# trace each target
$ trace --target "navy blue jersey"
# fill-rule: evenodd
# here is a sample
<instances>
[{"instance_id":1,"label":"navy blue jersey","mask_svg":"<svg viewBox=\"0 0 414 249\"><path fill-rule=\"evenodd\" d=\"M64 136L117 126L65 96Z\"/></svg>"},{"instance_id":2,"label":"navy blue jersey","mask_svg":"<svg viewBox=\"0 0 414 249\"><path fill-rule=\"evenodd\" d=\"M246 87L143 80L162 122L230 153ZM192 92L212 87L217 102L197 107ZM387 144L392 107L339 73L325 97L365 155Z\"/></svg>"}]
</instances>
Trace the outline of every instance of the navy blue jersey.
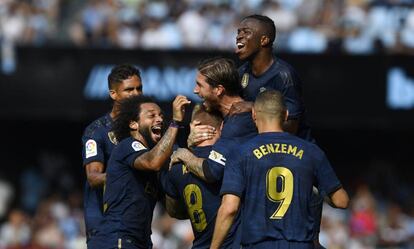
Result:
<instances>
[{"instance_id":1,"label":"navy blue jersey","mask_svg":"<svg viewBox=\"0 0 414 249\"><path fill-rule=\"evenodd\" d=\"M241 80L241 84L243 88L243 97L246 101L250 101L254 102L258 94L263 91L273 89L281 92L284 97L285 103L289 112L289 116L288 119L299 119L299 128L297 134L297 136L309 141L313 141L310 132L310 127L307 125L305 117L305 109L302 91L302 82L293 68L283 60L274 58L274 62L268 70L259 76L255 76L252 72L251 64L248 62L244 63L239 69L239 73Z\"/></svg>"},{"instance_id":2,"label":"navy blue jersey","mask_svg":"<svg viewBox=\"0 0 414 249\"><path fill-rule=\"evenodd\" d=\"M112 126L112 119L108 113L90 124L85 130L82 139L83 148L82 151L83 165L96 161L103 163L105 167L112 151L115 146L115 138L110 131ZM102 198L103 192L103 188L91 188L88 182L86 180L84 194L84 210L85 222L87 233L96 233L102 219L102 207L103 203Z\"/></svg>"},{"instance_id":3,"label":"navy blue jersey","mask_svg":"<svg viewBox=\"0 0 414 249\"><path fill-rule=\"evenodd\" d=\"M206 183L190 173L183 164L179 163L174 165L168 173L167 177L168 179L165 183L164 190L169 196L184 203L190 218L195 238L193 242L193 249L208 249L210 246L214 230L216 215L221 202L220 192L221 182L210 183ZM206 146L204 147L195 147L193 152L197 157L206 158L209 154L211 150L212 146ZM235 231L233 226L223 244L222 248L230 248L234 240ZM240 241L237 242L240 246Z\"/></svg>"},{"instance_id":4,"label":"navy blue jersey","mask_svg":"<svg viewBox=\"0 0 414 249\"><path fill-rule=\"evenodd\" d=\"M205 176L212 181L221 181L226 163L226 157L230 152L232 148L254 137L257 133L257 129L253 120L250 112L245 112L227 116L224 119L224 124L221 133L220 139L214 144L212 149L209 155L207 160L208 168L207 172L205 172Z\"/></svg>"},{"instance_id":5,"label":"navy blue jersey","mask_svg":"<svg viewBox=\"0 0 414 249\"><path fill-rule=\"evenodd\" d=\"M125 244L128 240L137 248L151 248L152 245L150 237L153 212L157 199L158 191L157 172L151 171L142 171L134 168L134 161L138 157L149 150L140 142L131 137L123 140L116 146L112 153L108 164L104 196L104 224L100 236L106 248L112 248L118 245L120 238Z\"/></svg>"},{"instance_id":6,"label":"navy blue jersey","mask_svg":"<svg viewBox=\"0 0 414 249\"><path fill-rule=\"evenodd\" d=\"M221 194L233 194L241 197L242 203L241 207L242 217L242 246L269 240L284 240L311 243L315 236L314 226L315 220L311 203L313 186L317 187L319 191L328 194L338 189L341 185L324 153L314 144L301 139L288 133L277 132L261 133L232 152L227 161L226 165Z\"/></svg>"}]
</instances>

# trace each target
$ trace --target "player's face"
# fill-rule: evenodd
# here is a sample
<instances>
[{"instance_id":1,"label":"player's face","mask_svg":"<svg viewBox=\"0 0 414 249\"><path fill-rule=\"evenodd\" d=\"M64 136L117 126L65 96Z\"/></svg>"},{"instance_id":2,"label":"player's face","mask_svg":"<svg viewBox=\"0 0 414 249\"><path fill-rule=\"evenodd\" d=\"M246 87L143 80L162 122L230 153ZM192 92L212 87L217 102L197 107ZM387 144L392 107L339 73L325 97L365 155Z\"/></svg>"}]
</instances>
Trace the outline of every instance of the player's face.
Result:
<instances>
[{"instance_id":1,"label":"player's face","mask_svg":"<svg viewBox=\"0 0 414 249\"><path fill-rule=\"evenodd\" d=\"M215 93L215 88L208 84L206 80L207 79L205 76L198 72L196 78L196 83L195 87L193 91L196 94L203 100L203 104L206 108L208 110L216 107L218 99Z\"/></svg>"},{"instance_id":2,"label":"player's face","mask_svg":"<svg viewBox=\"0 0 414 249\"><path fill-rule=\"evenodd\" d=\"M135 76L129 77L130 78L124 80L119 84L115 88L113 93L114 97L113 97L115 101L119 101L126 98L133 96L141 95L142 93L142 83L138 76L134 75Z\"/></svg>"},{"instance_id":3,"label":"player's face","mask_svg":"<svg viewBox=\"0 0 414 249\"><path fill-rule=\"evenodd\" d=\"M256 54L260 50L261 46L261 40L260 25L257 20L248 18L244 20L239 24L237 32L236 43L236 48L235 52L241 61L250 58Z\"/></svg>"},{"instance_id":4,"label":"player's face","mask_svg":"<svg viewBox=\"0 0 414 249\"><path fill-rule=\"evenodd\" d=\"M161 139L162 133L163 115L160 108L157 104L153 103L142 103L141 106L141 111L139 115L139 122L138 120L140 134L145 138L146 142L150 145L157 143Z\"/></svg>"}]
</instances>

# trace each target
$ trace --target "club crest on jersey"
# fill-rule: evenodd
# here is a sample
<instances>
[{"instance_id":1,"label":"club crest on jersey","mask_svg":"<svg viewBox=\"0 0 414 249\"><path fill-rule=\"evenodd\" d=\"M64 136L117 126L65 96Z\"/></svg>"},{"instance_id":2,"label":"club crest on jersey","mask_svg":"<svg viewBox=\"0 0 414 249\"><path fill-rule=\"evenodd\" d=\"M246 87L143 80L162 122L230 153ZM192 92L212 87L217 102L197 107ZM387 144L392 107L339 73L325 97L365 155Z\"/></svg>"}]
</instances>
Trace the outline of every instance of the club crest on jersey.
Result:
<instances>
[{"instance_id":1,"label":"club crest on jersey","mask_svg":"<svg viewBox=\"0 0 414 249\"><path fill-rule=\"evenodd\" d=\"M135 150L133 151L140 151L146 149L146 147L144 145L137 141L134 141L131 146L133 146L131 147Z\"/></svg>"},{"instance_id":2,"label":"club crest on jersey","mask_svg":"<svg viewBox=\"0 0 414 249\"><path fill-rule=\"evenodd\" d=\"M246 88L248 85L249 79L249 75L248 73L244 73L241 80L241 84L243 88Z\"/></svg>"},{"instance_id":3,"label":"club crest on jersey","mask_svg":"<svg viewBox=\"0 0 414 249\"><path fill-rule=\"evenodd\" d=\"M91 139L90 139L86 141L85 146L85 157L87 158L98 155L97 154L97 145L95 140Z\"/></svg>"},{"instance_id":4,"label":"club crest on jersey","mask_svg":"<svg viewBox=\"0 0 414 249\"><path fill-rule=\"evenodd\" d=\"M213 150L210 153L208 158L224 166L225 166L226 161L225 157L221 154Z\"/></svg>"},{"instance_id":5,"label":"club crest on jersey","mask_svg":"<svg viewBox=\"0 0 414 249\"><path fill-rule=\"evenodd\" d=\"M114 133L115 132L110 131L112 132L108 132L108 137L111 142L116 145L117 143L118 145L118 142Z\"/></svg>"}]
</instances>

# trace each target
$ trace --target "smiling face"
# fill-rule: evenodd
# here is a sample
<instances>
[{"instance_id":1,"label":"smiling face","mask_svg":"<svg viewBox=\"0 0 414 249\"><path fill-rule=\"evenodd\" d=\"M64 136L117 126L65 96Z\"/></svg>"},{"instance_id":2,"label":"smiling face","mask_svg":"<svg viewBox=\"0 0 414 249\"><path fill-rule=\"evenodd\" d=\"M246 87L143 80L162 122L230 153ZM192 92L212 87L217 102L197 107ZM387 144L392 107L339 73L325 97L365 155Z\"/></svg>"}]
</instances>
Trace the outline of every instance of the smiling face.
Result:
<instances>
[{"instance_id":1,"label":"smiling face","mask_svg":"<svg viewBox=\"0 0 414 249\"><path fill-rule=\"evenodd\" d=\"M203 75L199 72L197 72L196 81L196 85L193 91L196 94L203 100L203 104L204 106L207 110L216 109L219 100L217 94L217 88L212 86L208 83L207 82L207 77Z\"/></svg>"},{"instance_id":2,"label":"smiling face","mask_svg":"<svg viewBox=\"0 0 414 249\"><path fill-rule=\"evenodd\" d=\"M138 129L139 133L143 136L150 147L154 145L161 139L162 133L163 119L163 115L160 108L157 104L153 103L145 103L141 104L141 111L139 115L138 125Z\"/></svg>"},{"instance_id":3,"label":"smiling face","mask_svg":"<svg viewBox=\"0 0 414 249\"><path fill-rule=\"evenodd\" d=\"M236 48L235 52L238 56L240 60L252 59L262 50L267 49L271 50L275 36L275 31L273 21L265 17L266 22L258 20L254 18L246 18L239 24L237 32L236 43L237 48Z\"/></svg>"}]
</instances>

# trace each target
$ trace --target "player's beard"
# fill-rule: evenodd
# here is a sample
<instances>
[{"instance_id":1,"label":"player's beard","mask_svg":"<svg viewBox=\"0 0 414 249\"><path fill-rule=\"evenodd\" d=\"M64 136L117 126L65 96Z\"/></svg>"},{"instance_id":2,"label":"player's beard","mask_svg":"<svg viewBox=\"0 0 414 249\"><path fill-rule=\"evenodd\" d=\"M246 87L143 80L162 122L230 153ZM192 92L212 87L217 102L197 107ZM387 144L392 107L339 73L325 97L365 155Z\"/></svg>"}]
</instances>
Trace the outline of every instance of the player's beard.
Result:
<instances>
[{"instance_id":1,"label":"player's beard","mask_svg":"<svg viewBox=\"0 0 414 249\"><path fill-rule=\"evenodd\" d=\"M151 149L155 146L157 142L154 141L151 135L151 129L148 125L148 127L141 127L139 128L139 132L144 138L149 148Z\"/></svg>"}]
</instances>

